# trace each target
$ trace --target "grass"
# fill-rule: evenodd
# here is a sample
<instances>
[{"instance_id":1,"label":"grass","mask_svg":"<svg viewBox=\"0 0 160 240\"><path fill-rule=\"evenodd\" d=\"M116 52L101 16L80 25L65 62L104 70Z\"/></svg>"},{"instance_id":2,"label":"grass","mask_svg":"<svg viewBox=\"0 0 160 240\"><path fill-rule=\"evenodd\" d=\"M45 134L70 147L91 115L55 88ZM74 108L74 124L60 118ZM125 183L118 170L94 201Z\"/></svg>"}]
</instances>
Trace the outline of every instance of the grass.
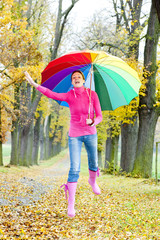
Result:
<instances>
[{"instance_id":1,"label":"grass","mask_svg":"<svg viewBox=\"0 0 160 240\"><path fill-rule=\"evenodd\" d=\"M62 151L57 155L48 160L44 160L40 161L38 166L34 166L27 168L28 167L18 166L13 166L9 168L10 167L3 167L8 165L10 161L10 155L11 149L10 145L6 144L4 145L3 146L3 160L4 166L0 167L0 172L3 173L11 173L15 174L17 172L21 172L26 173L29 169L29 171L34 172L38 171L44 168L47 168L52 166L61 159L62 159L68 156L68 149L65 149Z\"/></svg>"},{"instance_id":2,"label":"grass","mask_svg":"<svg viewBox=\"0 0 160 240\"><path fill-rule=\"evenodd\" d=\"M62 158L66 155L68 150L64 150L59 154L51 159L46 161L42 161L38 164L40 164L40 166L47 167L47 166L49 167L53 165L55 163L61 158ZM3 147L3 159L4 165L8 165L10 161L11 147L11 145L9 144L4 144ZM86 159L86 153L83 147L81 157L82 161L81 168L81 172L85 175L87 175L88 169L88 163ZM155 176L155 153L153 153L153 159L152 174L153 179ZM158 160L158 177L160 180L160 153L159 151ZM119 163L120 161L120 152L119 154ZM2 171L1 168L0 171ZM2 170L5 171L7 170Z\"/></svg>"},{"instance_id":3,"label":"grass","mask_svg":"<svg viewBox=\"0 0 160 240\"><path fill-rule=\"evenodd\" d=\"M39 163L41 167L49 167L56 163L57 162L61 159L62 159L68 156L68 149L65 149L62 151L57 155L48 160L39 161L41 162Z\"/></svg>"}]
</instances>

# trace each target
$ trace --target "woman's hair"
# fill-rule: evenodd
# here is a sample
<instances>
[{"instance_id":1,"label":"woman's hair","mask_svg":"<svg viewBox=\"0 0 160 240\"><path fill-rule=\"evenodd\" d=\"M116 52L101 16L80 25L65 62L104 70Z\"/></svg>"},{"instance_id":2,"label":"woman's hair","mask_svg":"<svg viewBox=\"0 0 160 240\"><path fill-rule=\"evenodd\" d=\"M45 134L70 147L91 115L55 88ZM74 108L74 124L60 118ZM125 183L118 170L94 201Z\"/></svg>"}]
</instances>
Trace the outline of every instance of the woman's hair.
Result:
<instances>
[{"instance_id":1,"label":"woman's hair","mask_svg":"<svg viewBox=\"0 0 160 240\"><path fill-rule=\"evenodd\" d=\"M81 74L84 80L85 80L84 74L79 70L74 70L76 71L73 71L71 75L71 80L73 75L73 74L77 72Z\"/></svg>"}]
</instances>

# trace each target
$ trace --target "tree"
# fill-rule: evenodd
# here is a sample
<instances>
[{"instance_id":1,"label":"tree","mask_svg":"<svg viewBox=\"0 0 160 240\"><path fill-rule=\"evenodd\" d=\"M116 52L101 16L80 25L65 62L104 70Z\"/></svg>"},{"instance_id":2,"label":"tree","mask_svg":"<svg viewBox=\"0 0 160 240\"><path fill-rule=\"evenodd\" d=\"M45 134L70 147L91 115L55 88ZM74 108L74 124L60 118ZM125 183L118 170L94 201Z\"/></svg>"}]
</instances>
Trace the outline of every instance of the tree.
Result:
<instances>
[{"instance_id":1,"label":"tree","mask_svg":"<svg viewBox=\"0 0 160 240\"><path fill-rule=\"evenodd\" d=\"M155 129L158 117L160 113L160 109L157 103L158 99L156 99L156 79L157 65L156 61L157 57L157 49L160 32L160 22L159 24L155 3L153 0L152 3L149 20L145 46L144 57L144 65L143 76L146 80L145 96L140 96L139 113L139 125L138 138L136 155L134 167L134 173L143 177L151 177L152 173L153 146Z\"/></svg>"},{"instance_id":2,"label":"tree","mask_svg":"<svg viewBox=\"0 0 160 240\"><path fill-rule=\"evenodd\" d=\"M37 50L37 48L33 41L32 35L34 34L34 31L28 29L28 23L25 18L23 14L26 11L25 2L7 1L2 1L2 10L1 14L2 18L0 18L1 34L2 34L1 43L0 47L1 51L0 61L3 68L1 71L1 76L3 80L3 89L7 88L7 90L11 89L10 100L12 97L13 105L13 112L16 113L16 118L12 119L11 146L12 146L11 155L11 164L17 165L19 162L19 156L23 156L21 147L25 145L21 142L19 137L23 137L22 136L23 129L22 124L26 124L25 120L28 121L27 117L25 118L27 110L31 111L30 112L29 116L33 116L33 113L36 109L36 102L33 103L33 108L29 105L31 94L31 90L23 81L24 75L24 71L30 68L30 65L32 65L32 71L34 67L36 70L41 68L40 64L41 60L41 54ZM25 102L29 103L25 108ZM26 152L27 145L24 149ZM23 97L26 96L26 98ZM26 108L29 107L29 109ZM21 151L18 150L21 149Z\"/></svg>"},{"instance_id":3,"label":"tree","mask_svg":"<svg viewBox=\"0 0 160 240\"><path fill-rule=\"evenodd\" d=\"M71 2L69 6L64 10L63 11L62 4L64 3L63 0L59 0L58 3L58 11L56 21L55 32L54 37L54 41L51 41L50 46L51 59L49 60L54 60L57 56L61 41L62 41L62 39L65 27L70 13L73 8L78 1L79 0L71 0ZM47 159L51 157L50 152L51 154L52 141L53 143L54 138L58 133L59 132L59 128L56 124L57 127L53 130L55 130L55 133L50 135L51 128L50 125L52 121L52 115L51 115L47 117L46 126L46 152L47 156L44 157ZM57 106L57 103L53 103L54 108L57 109L58 112L60 112L60 106ZM62 126L61 126L60 125L61 133L63 128ZM59 116L59 115L56 116L58 122Z\"/></svg>"},{"instance_id":4,"label":"tree","mask_svg":"<svg viewBox=\"0 0 160 240\"><path fill-rule=\"evenodd\" d=\"M58 8L58 12L57 16L55 32L54 42L53 46L50 46L51 54L51 60L55 59L57 56L58 49L60 45L60 44L63 34L64 29L68 19L67 20L68 16L75 5L79 0L71 0L71 4L63 11L62 6L63 0L59 0Z\"/></svg>"},{"instance_id":5,"label":"tree","mask_svg":"<svg viewBox=\"0 0 160 240\"><path fill-rule=\"evenodd\" d=\"M142 5L143 1L132 0L126 1L120 0L119 6L117 3L118 2L113 0L113 3L116 15L117 23L118 24L117 28L117 32L121 32L121 28L125 28L127 35L128 48L125 54L126 57L132 59L130 60L134 61L134 66L132 63L132 67L136 68L138 71L137 64L138 66L139 46L142 32L146 24L146 18L142 23L141 19L141 15ZM128 172L132 172L134 164L137 144L138 130L138 121L137 119L138 115L136 111L134 116L132 116L132 121L134 121L134 124L128 123L122 124L121 135L121 163L120 165L122 170Z\"/></svg>"}]
</instances>

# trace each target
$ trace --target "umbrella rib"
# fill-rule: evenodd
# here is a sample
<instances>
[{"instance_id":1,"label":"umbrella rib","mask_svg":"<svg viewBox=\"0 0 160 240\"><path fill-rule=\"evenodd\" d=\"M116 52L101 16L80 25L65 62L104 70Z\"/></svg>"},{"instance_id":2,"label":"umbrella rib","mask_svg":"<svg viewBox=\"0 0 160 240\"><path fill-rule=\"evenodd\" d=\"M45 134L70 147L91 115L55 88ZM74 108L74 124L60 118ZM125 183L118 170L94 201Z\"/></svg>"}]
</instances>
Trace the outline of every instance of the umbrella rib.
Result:
<instances>
[{"instance_id":1,"label":"umbrella rib","mask_svg":"<svg viewBox=\"0 0 160 240\"><path fill-rule=\"evenodd\" d=\"M129 71L128 70L130 70L137 72L135 70L129 66L126 62L121 59L116 57L117 56L112 56L108 54L108 56L113 57L116 59L108 61L108 63L105 63L105 62L107 58L107 56L105 56L102 58L98 60L97 57L99 56L96 57L97 60L93 62L96 64L97 62L98 61L99 61L98 64L100 65L104 63L104 65L107 69L107 65L114 66L116 65L112 64L113 62L114 64L117 58L117 62L119 62L119 60L121 60L120 62L127 66L128 67L130 68L127 70L124 70L125 71L132 75L137 81L139 81L138 74L137 77L134 77L136 76ZM118 66L116 66L117 68L121 69L123 69Z\"/></svg>"},{"instance_id":2,"label":"umbrella rib","mask_svg":"<svg viewBox=\"0 0 160 240\"><path fill-rule=\"evenodd\" d=\"M79 65L85 64L83 65L88 65L92 63L90 62L89 64L86 60L86 57L84 57L83 52L79 54L81 55L83 60L84 60L84 63L80 62L82 61L76 61L81 64ZM74 60L78 60L76 59L78 58L74 57L74 53L73 56L72 56ZM69 63L72 63L70 60ZM73 66L75 66L74 64Z\"/></svg>"},{"instance_id":3,"label":"umbrella rib","mask_svg":"<svg viewBox=\"0 0 160 240\"><path fill-rule=\"evenodd\" d=\"M136 94L135 88L134 90L134 86L125 79L126 83L128 83L132 88L135 92ZM96 65L98 69L99 67L101 70L102 71L106 74L108 74L100 67L102 66ZM119 86L115 81L115 83L119 88ZM116 68L119 68L120 70L124 70L118 67ZM139 83L139 80L135 78L135 81L136 79ZM118 74L117 71L116 73ZM132 74L131 76L133 77ZM106 68L107 70L107 67ZM111 69L111 71L112 71L112 70ZM128 72L127 71L127 73L128 73ZM121 76L121 75L120 74L120 76Z\"/></svg>"},{"instance_id":4,"label":"umbrella rib","mask_svg":"<svg viewBox=\"0 0 160 240\"><path fill-rule=\"evenodd\" d=\"M78 65L76 66L81 65L87 65L91 64L91 60L89 64L86 59L88 57L86 57L82 54L85 52L81 52L83 53L80 53L80 55L84 61L85 62L81 62L79 59L78 61L76 56L73 56L77 53L73 53L72 55L72 59L75 60L76 60L77 64L76 65L73 63L71 62L73 61L65 61L72 64L72 66L75 66ZM53 66L57 66L61 64L61 61L59 64ZM61 57L67 56L68 55L65 55Z\"/></svg>"}]
</instances>

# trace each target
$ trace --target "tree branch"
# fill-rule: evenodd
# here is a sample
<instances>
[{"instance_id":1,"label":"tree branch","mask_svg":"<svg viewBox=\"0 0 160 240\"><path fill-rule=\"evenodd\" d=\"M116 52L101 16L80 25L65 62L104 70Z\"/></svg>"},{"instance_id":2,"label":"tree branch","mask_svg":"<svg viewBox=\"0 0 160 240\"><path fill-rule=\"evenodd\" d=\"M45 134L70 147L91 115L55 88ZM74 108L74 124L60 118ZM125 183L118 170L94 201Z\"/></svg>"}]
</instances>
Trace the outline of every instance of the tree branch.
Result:
<instances>
[{"instance_id":1,"label":"tree branch","mask_svg":"<svg viewBox=\"0 0 160 240\"><path fill-rule=\"evenodd\" d=\"M0 73L1 73L7 69L12 63L11 61L4 69L0 71Z\"/></svg>"},{"instance_id":2,"label":"tree branch","mask_svg":"<svg viewBox=\"0 0 160 240\"><path fill-rule=\"evenodd\" d=\"M130 34L130 31L128 20L126 14L123 0L120 0L121 6L122 14L126 28L126 30L128 30Z\"/></svg>"},{"instance_id":3,"label":"tree branch","mask_svg":"<svg viewBox=\"0 0 160 240\"><path fill-rule=\"evenodd\" d=\"M106 46L120 50L120 51L125 54L127 53L123 51L123 49L118 46L108 43L101 43L103 42L99 43L98 44L103 47L104 46Z\"/></svg>"}]
</instances>

